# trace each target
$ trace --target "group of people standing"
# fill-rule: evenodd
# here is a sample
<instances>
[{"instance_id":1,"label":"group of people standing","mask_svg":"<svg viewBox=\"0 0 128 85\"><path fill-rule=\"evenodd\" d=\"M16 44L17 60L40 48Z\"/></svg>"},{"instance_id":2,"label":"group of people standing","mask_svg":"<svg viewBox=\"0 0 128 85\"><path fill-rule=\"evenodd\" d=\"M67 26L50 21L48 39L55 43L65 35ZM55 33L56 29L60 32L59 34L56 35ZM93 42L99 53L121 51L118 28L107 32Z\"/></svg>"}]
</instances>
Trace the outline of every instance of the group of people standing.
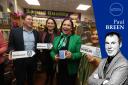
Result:
<instances>
[{"instance_id":1,"label":"group of people standing","mask_svg":"<svg viewBox=\"0 0 128 85\"><path fill-rule=\"evenodd\" d=\"M69 18L64 19L64 20L61 25L60 30L58 30L57 26L56 21L52 18L51 17L46 20L46 23L44 31L41 31L39 32L34 29L33 30L32 23L33 23L32 16L30 15L24 15L23 18L23 26L18 28L12 28L10 34L8 44L8 48L6 43L6 45L4 45L4 39L2 38L0 38L0 52L1 56L6 50L9 54L9 60L13 61L14 72L16 79L16 85L25 85L26 82L28 85L34 85L34 74L36 69L37 63L37 59L38 59L42 62L42 66L47 76L46 75L45 85L52 85L53 83L53 78L56 70L57 72L57 85L75 85L75 83L77 76L77 72L81 55L80 51L81 43L81 37L75 34L75 29L72 20ZM29 51L27 50L32 50L36 53L35 55L31 57L25 58L12 59L11 52L16 51ZM48 49L38 50L37 47L37 43L52 43L53 45L52 49ZM61 59L58 52L62 50L65 50L65 59ZM0 79L4 79L4 76L0 76L1 77ZM3 36L1 33L0 36ZM2 56L0 59L1 60L2 60ZM3 64L0 64L1 67L2 65ZM0 75L2 74L4 73L0 73ZM0 72L4 72L2 71L0 71ZM1 82L3 81L1 80L0 80Z\"/></svg>"},{"instance_id":2,"label":"group of people standing","mask_svg":"<svg viewBox=\"0 0 128 85\"><path fill-rule=\"evenodd\" d=\"M71 18L66 18L63 20L59 30L58 31L57 25L54 19L50 17L46 21L46 23L44 31L39 32L32 28L33 21L33 19L31 15L24 15L23 18L23 25L22 27L14 28L11 29L9 39L7 44L5 40L1 31L0 32L0 85L4 85L4 59L3 55L5 52L9 53L8 59L13 62L14 72L16 79L16 85L28 85L35 85L34 80L34 74L36 70L37 64L37 59L39 59L42 63L42 68L43 68L45 73L46 73L45 85L52 85L53 83L53 79L56 71L56 78L57 80L56 85L74 85L76 84L77 74L81 57L82 56L80 51L81 45L81 37L75 34L75 30L74 25ZM88 75L87 77L87 81L89 85L127 85L128 81L128 72L127 74L128 66L128 62L123 56L121 53L120 48L122 46L122 42L121 38L119 34L114 32L111 32L106 35L105 40L105 48L108 55L108 58L104 59L99 63L100 62L96 58L89 55L87 55L87 60L98 67L94 73L92 75L89 71L90 78ZM30 50L34 51L35 55L31 57L32 56L25 58L21 58L13 59L11 53L17 51L30 51ZM50 49L37 49L37 44L39 43L52 43L53 47ZM94 46L97 45L97 37L93 36L92 37L92 41L96 40Z\"/></svg>"}]
</instances>

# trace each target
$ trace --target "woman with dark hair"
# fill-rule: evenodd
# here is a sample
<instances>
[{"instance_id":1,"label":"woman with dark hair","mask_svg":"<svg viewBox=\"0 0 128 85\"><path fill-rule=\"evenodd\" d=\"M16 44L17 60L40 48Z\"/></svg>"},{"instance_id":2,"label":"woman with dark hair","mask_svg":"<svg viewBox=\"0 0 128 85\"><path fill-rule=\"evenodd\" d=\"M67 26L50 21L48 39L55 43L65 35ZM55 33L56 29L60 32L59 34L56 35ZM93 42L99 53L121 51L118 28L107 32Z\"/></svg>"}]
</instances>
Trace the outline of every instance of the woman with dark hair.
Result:
<instances>
[{"instance_id":1,"label":"woman with dark hair","mask_svg":"<svg viewBox=\"0 0 128 85\"><path fill-rule=\"evenodd\" d=\"M81 40L80 36L79 36L75 34L75 30L72 20L70 18L66 18L66 20L65 18L61 25L61 35L55 38L53 42L53 47L51 53L51 55L52 59L58 63L57 66L57 84L60 85L75 85L76 81L75 83L77 77L77 73L79 64L79 62L81 55L80 50L81 44Z\"/></svg>"},{"instance_id":2,"label":"woman with dark hair","mask_svg":"<svg viewBox=\"0 0 128 85\"><path fill-rule=\"evenodd\" d=\"M46 74L46 76L45 85L50 85L48 84L52 85L53 81L53 79L55 71L53 68L54 62L51 58L50 55L50 51L52 50L48 49L45 49L41 54L40 59L42 63L42 67L44 71ZM40 34L40 42L43 43L52 43L54 39L54 36L55 38L58 34L59 36L59 33L57 27L56 20L55 22L54 18L51 17L46 20L46 24L44 30L45 31L42 31L38 34Z\"/></svg>"}]
</instances>

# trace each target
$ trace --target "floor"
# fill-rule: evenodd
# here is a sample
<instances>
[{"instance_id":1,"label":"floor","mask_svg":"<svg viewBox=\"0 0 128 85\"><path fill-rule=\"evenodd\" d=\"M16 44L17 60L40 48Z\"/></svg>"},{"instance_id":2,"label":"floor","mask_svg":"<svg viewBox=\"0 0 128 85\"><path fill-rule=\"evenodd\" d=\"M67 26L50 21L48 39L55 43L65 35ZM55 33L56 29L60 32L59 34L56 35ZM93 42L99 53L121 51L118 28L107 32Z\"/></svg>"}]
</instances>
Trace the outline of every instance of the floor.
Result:
<instances>
[{"instance_id":1,"label":"floor","mask_svg":"<svg viewBox=\"0 0 128 85\"><path fill-rule=\"evenodd\" d=\"M46 74L42 72L38 72L37 74L36 72L35 78L35 82L36 84L34 85L44 85L45 80L46 78ZM55 83L55 77L53 80L53 85L57 85Z\"/></svg>"},{"instance_id":2,"label":"floor","mask_svg":"<svg viewBox=\"0 0 128 85\"><path fill-rule=\"evenodd\" d=\"M12 70L12 65L10 64L9 63L5 70L6 71L5 74L5 82L6 84L4 85L16 85L16 82L15 84L16 80L14 76L14 74ZM39 68L37 71L38 72L36 72L34 77L35 81L35 85L46 85L44 84L46 77L46 73L45 72L40 70ZM56 79L54 77L53 81L53 85L56 85L56 81L55 83ZM77 83L76 85L78 85ZM26 85L27 85L27 84L26 83Z\"/></svg>"},{"instance_id":3,"label":"floor","mask_svg":"<svg viewBox=\"0 0 128 85\"><path fill-rule=\"evenodd\" d=\"M10 64L8 64L5 69L5 85L17 85L15 84L16 80L14 76L13 70L12 69L12 65ZM44 83L46 79L46 73L43 71L37 71L35 74L34 78L35 80L35 85L46 85ZM55 83L55 79L54 77L53 84L53 85L57 85ZM38 70L39 70L39 69L38 68Z\"/></svg>"}]
</instances>

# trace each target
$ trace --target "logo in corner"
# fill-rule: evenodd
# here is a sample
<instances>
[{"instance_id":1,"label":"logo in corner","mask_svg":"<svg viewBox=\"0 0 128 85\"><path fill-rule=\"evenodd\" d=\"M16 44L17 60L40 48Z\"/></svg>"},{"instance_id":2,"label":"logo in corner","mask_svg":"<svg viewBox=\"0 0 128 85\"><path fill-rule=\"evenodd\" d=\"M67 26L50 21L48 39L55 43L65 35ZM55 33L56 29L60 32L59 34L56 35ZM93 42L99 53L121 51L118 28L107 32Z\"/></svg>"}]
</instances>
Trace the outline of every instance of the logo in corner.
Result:
<instances>
[{"instance_id":1,"label":"logo in corner","mask_svg":"<svg viewBox=\"0 0 128 85\"><path fill-rule=\"evenodd\" d=\"M114 16L118 16L122 15L123 11L123 5L119 3L112 3L110 6L109 10L110 14Z\"/></svg>"}]
</instances>

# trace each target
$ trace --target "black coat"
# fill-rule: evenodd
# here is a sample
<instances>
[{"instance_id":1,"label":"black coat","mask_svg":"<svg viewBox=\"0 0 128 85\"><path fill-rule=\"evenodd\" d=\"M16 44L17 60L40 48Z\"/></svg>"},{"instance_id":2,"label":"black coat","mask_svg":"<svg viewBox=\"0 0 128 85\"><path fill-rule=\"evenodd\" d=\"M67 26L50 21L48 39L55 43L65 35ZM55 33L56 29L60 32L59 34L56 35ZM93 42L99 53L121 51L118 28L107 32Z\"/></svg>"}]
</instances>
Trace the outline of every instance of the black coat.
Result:
<instances>
[{"instance_id":1,"label":"black coat","mask_svg":"<svg viewBox=\"0 0 128 85\"><path fill-rule=\"evenodd\" d=\"M8 51L14 50L17 51L24 51L25 50L24 46L23 35L23 28L15 28L11 30L9 38ZM33 30L33 32L35 39L35 50L37 45L37 44L39 41L39 35L37 31L35 30Z\"/></svg>"}]
</instances>

